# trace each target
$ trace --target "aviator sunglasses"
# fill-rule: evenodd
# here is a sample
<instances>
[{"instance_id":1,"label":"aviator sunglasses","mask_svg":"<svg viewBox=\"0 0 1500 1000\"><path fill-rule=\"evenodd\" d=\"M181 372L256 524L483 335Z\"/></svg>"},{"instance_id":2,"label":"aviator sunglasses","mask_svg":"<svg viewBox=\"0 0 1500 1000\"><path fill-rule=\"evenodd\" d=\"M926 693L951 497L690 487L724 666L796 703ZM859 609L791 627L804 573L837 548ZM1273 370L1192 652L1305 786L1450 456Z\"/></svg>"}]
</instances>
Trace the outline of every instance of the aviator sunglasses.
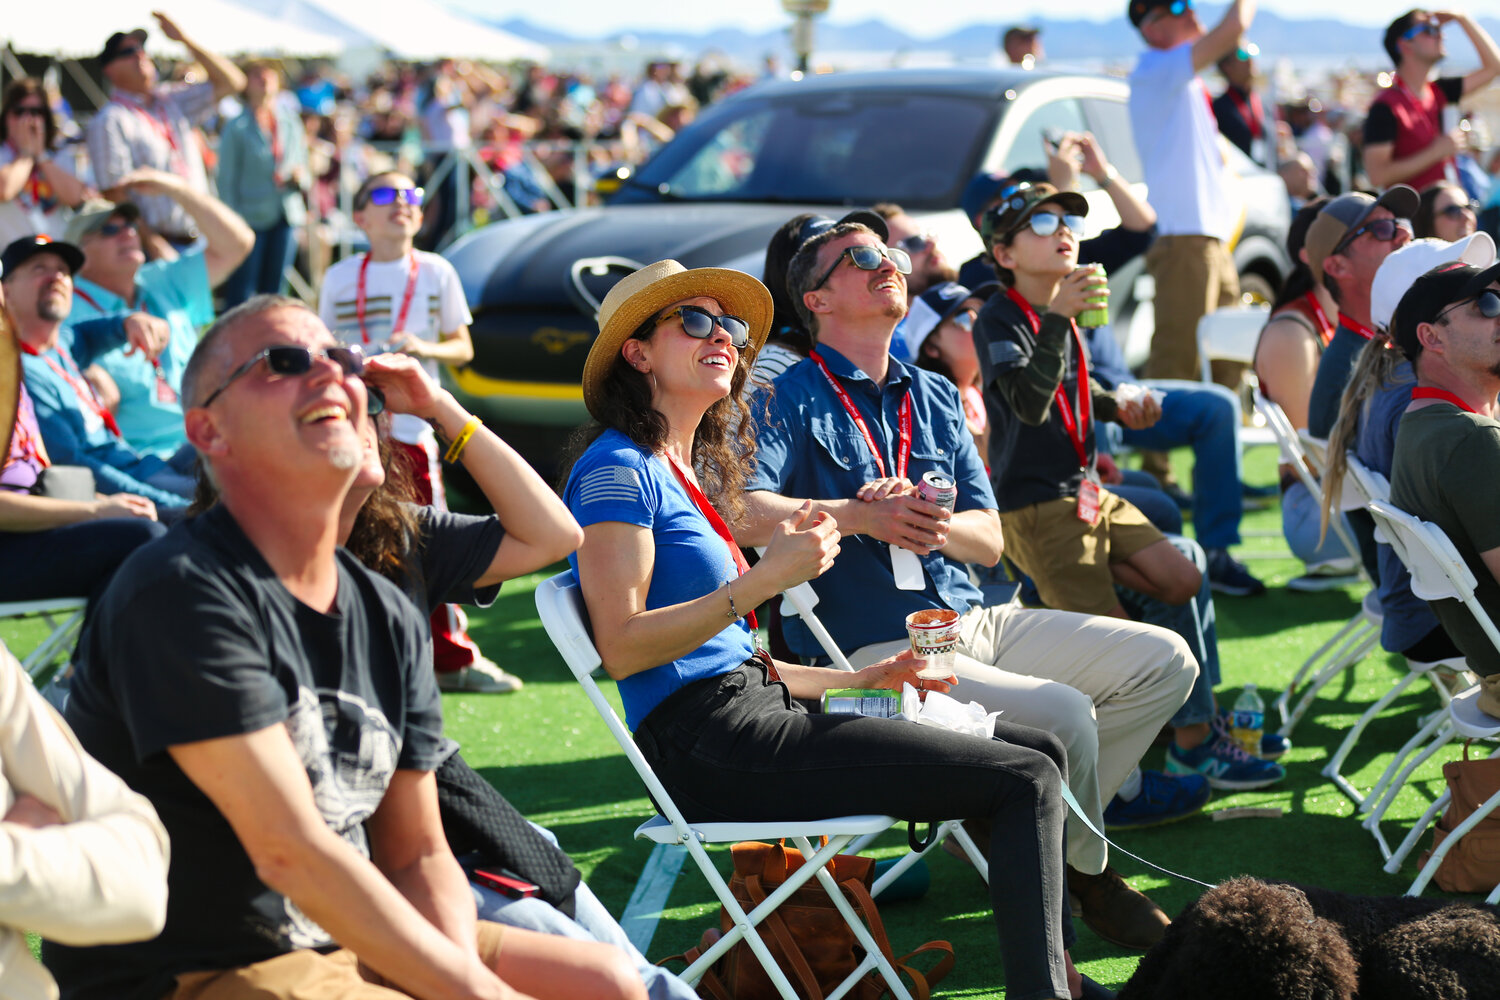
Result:
<instances>
[{"instance_id":1,"label":"aviator sunglasses","mask_svg":"<svg viewBox=\"0 0 1500 1000\"><path fill-rule=\"evenodd\" d=\"M846 256L859 270L872 271L879 269L883 260L889 260L898 272L904 275L912 273L912 265L910 257L905 250L898 247L888 247L865 244L858 244L845 248L810 290L817 290L824 286Z\"/></svg>"},{"instance_id":2,"label":"aviator sunglasses","mask_svg":"<svg viewBox=\"0 0 1500 1000\"><path fill-rule=\"evenodd\" d=\"M1435 323L1446 323L1449 313L1470 301L1474 302L1480 315L1484 318L1492 320L1500 317L1500 295L1492 290L1485 290L1473 299L1452 304L1440 312L1434 320Z\"/></svg>"},{"instance_id":3,"label":"aviator sunglasses","mask_svg":"<svg viewBox=\"0 0 1500 1000\"><path fill-rule=\"evenodd\" d=\"M1065 226L1076 235L1081 235L1084 230L1085 222L1085 217L1081 215L1067 214L1060 215L1055 213L1039 211L1031 215L1026 223L1036 235L1044 237L1053 235L1061 225Z\"/></svg>"},{"instance_id":4,"label":"aviator sunglasses","mask_svg":"<svg viewBox=\"0 0 1500 1000\"><path fill-rule=\"evenodd\" d=\"M703 341L711 337L715 326L721 328L730 339L731 344L738 350L744 350L749 342L749 325L744 319L731 315L715 315L697 306L683 305L657 317L655 322L659 324L680 316L682 329L689 336Z\"/></svg>"},{"instance_id":5,"label":"aviator sunglasses","mask_svg":"<svg viewBox=\"0 0 1500 1000\"><path fill-rule=\"evenodd\" d=\"M419 208L423 205L425 193L424 189L420 187L406 188L399 188L387 186L373 188L368 192L365 200L366 204L384 207L393 204L399 198L410 207Z\"/></svg>"},{"instance_id":6,"label":"aviator sunglasses","mask_svg":"<svg viewBox=\"0 0 1500 1000\"><path fill-rule=\"evenodd\" d=\"M207 407L237 380L251 371L260 361L265 360L271 373L280 376L302 376L311 370L314 355L325 358L338 364L344 375L358 377L362 375L364 367L364 356L357 345L324 348L316 351L301 346L274 346L263 349L234 370L221 385L201 405Z\"/></svg>"}]
</instances>

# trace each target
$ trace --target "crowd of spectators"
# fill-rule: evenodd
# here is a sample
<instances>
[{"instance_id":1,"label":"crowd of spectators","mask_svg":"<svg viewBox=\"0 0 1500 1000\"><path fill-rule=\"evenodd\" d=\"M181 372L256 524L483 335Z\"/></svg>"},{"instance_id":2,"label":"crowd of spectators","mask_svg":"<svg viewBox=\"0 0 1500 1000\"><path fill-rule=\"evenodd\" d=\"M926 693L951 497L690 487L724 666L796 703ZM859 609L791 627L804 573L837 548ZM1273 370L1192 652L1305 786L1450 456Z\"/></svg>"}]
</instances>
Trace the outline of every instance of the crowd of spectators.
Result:
<instances>
[{"instance_id":1,"label":"crowd of spectators","mask_svg":"<svg viewBox=\"0 0 1500 1000\"><path fill-rule=\"evenodd\" d=\"M97 59L111 96L81 132L42 81L13 82L0 110L0 403L10 435L0 489L0 598L89 597L80 649L51 694L67 704L64 723L0 647L0 770L7 844L0 978L6 996L91 998L333 995L680 998L694 990L635 951L548 832L525 822L443 736L439 691L504 692L523 682L478 653L457 604L487 606L500 584L568 557L637 744L690 819L748 821L873 812L915 821L960 817L987 856L1004 976L1014 994L1058 1000L1111 995L1072 967L1073 915L1114 945L1144 951L1162 939L1170 918L1113 870L1098 829L1157 825L1199 813L1214 789L1262 788L1284 779L1285 736L1242 744L1213 692L1221 678L1212 601L1266 591L1229 550L1240 543L1239 370L1215 372L1230 388L1199 382L1194 330L1206 309L1239 301L1224 139L1280 170L1298 210L1286 247L1296 263L1254 353L1262 393L1331 448L1322 515L1283 469L1283 521L1311 589L1341 584L1362 560L1385 612L1381 643L1415 662L1462 661L1479 677L1479 708L1500 715L1500 658L1465 607L1417 600L1395 552L1351 511L1352 552L1327 536L1346 453L1391 479L1393 501L1443 527L1479 581L1479 603L1500 617L1500 538L1481 484L1500 477L1500 265L1483 220L1485 170L1463 164L1474 133L1444 116L1500 75L1500 48L1464 13L1410 11L1384 34L1394 72L1347 149L1313 97L1268 109L1257 92L1252 0L1237 0L1208 28L1187 0L1129 0L1128 17L1146 46L1132 77L1131 117L1151 190L1142 201L1087 132L1049 136L1047 176L974 176L961 204L985 249L960 267L901 205L789 218L770 239L763 282L742 272L656 262L623 278L603 299L581 389L594 422L578 436L562 497L438 382L439 368L473 359L469 309L452 265L432 251L473 211L543 211L584 194L598 170L663 144L703 106L752 81L715 62L649 62L639 83L456 62L387 68L356 84L318 66L235 65L160 13L157 26L194 59L164 81L142 28L111 35ZM996 740L806 709L830 688L959 689L1002 716ZM1101 272L1141 255L1157 279L1156 334L1143 381L1130 371L1108 329L1087 319L1109 292ZM780 660L758 649L753 608L806 581L853 673L832 670L804 622L773 623ZM924 678L901 630L908 614L951 612L962 626L952 676ZM441 463L463 467L491 510L472 517L445 509ZM1149 456L1141 473L1110 454L1195 449L1191 495ZM1464 31L1481 64L1465 77L1434 78L1449 23ZM1108 194L1121 225L1087 241L1083 175ZM1016 25L1001 37L1007 57L1027 70L1045 58L1038 28ZM301 232L319 307L280 295ZM512 902L467 883L475 864L502 865L528 891ZM487 180L447 166L470 152L504 183ZM340 226L366 248L329 266ZM22 952L22 929L42 932L44 969ZM1168 739L1164 772L1140 766L1159 733ZM927 478L954 486L946 508L917 489ZM995 589L1004 557L1026 602ZM1212 66L1227 86L1214 102L1199 75ZM1064 825L1063 786L1087 822Z\"/></svg>"}]
</instances>

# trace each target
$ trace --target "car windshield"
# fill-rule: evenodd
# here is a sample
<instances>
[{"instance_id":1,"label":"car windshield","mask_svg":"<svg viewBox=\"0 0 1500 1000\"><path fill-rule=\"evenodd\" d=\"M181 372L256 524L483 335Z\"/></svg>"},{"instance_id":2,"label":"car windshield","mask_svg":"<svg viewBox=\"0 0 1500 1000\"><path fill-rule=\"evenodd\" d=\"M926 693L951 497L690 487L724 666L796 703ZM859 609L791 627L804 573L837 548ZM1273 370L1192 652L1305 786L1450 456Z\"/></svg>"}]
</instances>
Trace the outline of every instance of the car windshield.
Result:
<instances>
[{"instance_id":1,"label":"car windshield","mask_svg":"<svg viewBox=\"0 0 1500 1000\"><path fill-rule=\"evenodd\" d=\"M631 187L672 200L855 204L894 201L919 210L954 206L991 133L996 104L969 96L883 93L799 95L796 99L766 100L744 99L728 103L684 132L643 168Z\"/></svg>"}]
</instances>

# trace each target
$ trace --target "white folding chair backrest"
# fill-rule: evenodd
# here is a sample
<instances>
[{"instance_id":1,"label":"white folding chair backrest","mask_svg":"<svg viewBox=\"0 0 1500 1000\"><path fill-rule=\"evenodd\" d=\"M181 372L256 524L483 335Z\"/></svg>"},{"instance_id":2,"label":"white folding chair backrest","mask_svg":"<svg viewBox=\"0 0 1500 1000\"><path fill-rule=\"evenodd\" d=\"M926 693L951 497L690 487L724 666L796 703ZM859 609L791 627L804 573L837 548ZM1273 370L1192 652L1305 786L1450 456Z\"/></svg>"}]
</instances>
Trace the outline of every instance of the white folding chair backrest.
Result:
<instances>
[{"instance_id":1,"label":"white folding chair backrest","mask_svg":"<svg viewBox=\"0 0 1500 1000\"><path fill-rule=\"evenodd\" d=\"M853 672L853 667L813 610L820 599L810 582L805 581L783 592L783 598L780 610L783 618L794 617L800 618L819 643L834 667ZM764 556L765 547L757 547L757 554Z\"/></svg>"},{"instance_id":2,"label":"white folding chair backrest","mask_svg":"<svg viewBox=\"0 0 1500 1000\"><path fill-rule=\"evenodd\" d=\"M1321 487L1308 466L1309 456L1298 433L1279 405L1266 397L1256 388L1253 405L1266 421L1267 426L1275 436L1282 462L1292 466L1304 484L1315 497L1321 499ZM1321 469L1321 463L1313 462L1317 467Z\"/></svg>"},{"instance_id":3,"label":"white folding chair backrest","mask_svg":"<svg viewBox=\"0 0 1500 1000\"><path fill-rule=\"evenodd\" d=\"M1385 476L1379 472L1364 465L1352 451L1346 454L1346 473L1343 481L1340 502L1340 509L1345 511L1364 508L1372 501L1388 501L1390 486Z\"/></svg>"},{"instance_id":4,"label":"white folding chair backrest","mask_svg":"<svg viewBox=\"0 0 1500 1000\"><path fill-rule=\"evenodd\" d=\"M1214 360L1238 361L1248 364L1253 362L1255 347L1261 331L1267 323L1270 311L1267 305L1253 305L1222 308L1204 315L1197 325L1197 338L1202 378L1206 382L1212 382L1210 362Z\"/></svg>"},{"instance_id":5,"label":"white folding chair backrest","mask_svg":"<svg viewBox=\"0 0 1500 1000\"><path fill-rule=\"evenodd\" d=\"M1476 578L1448 536L1437 525L1424 521L1386 501L1374 500L1367 506L1377 523L1377 537L1390 543L1411 574L1413 594L1427 601L1453 599L1461 601L1477 621L1496 649L1500 652L1500 631L1475 596Z\"/></svg>"}]
</instances>

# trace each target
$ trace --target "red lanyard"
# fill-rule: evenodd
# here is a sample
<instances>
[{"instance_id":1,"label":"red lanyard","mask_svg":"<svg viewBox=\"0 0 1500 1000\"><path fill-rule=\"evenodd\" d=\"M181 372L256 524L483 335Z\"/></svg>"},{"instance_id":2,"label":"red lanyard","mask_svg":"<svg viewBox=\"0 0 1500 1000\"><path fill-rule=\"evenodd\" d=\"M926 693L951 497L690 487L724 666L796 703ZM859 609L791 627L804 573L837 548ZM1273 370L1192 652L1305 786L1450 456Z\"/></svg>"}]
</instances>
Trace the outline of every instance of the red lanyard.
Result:
<instances>
[{"instance_id":1,"label":"red lanyard","mask_svg":"<svg viewBox=\"0 0 1500 1000\"><path fill-rule=\"evenodd\" d=\"M418 261L414 252L409 255L409 274L400 309L394 320L391 330L392 336L404 330L409 308L413 298L418 276ZM364 343L370 343L370 338L365 326L366 304L366 280L370 257L367 252L362 259L358 274L356 298L356 312L360 330Z\"/></svg>"},{"instance_id":2,"label":"red lanyard","mask_svg":"<svg viewBox=\"0 0 1500 1000\"><path fill-rule=\"evenodd\" d=\"M274 106L269 112L269 137L273 162L273 180L278 185L282 183L282 178L280 172L283 148L279 135L279 124ZM259 126L259 120L257 116L257 123Z\"/></svg>"},{"instance_id":3,"label":"red lanyard","mask_svg":"<svg viewBox=\"0 0 1500 1000\"><path fill-rule=\"evenodd\" d=\"M724 521L708 500L706 496L672 455L666 453L666 457L676 476L695 505L726 544L740 576L749 570L748 563ZM755 614L752 610L744 616L751 632L758 627Z\"/></svg>"},{"instance_id":4,"label":"red lanyard","mask_svg":"<svg viewBox=\"0 0 1500 1000\"><path fill-rule=\"evenodd\" d=\"M1318 299L1315 291L1306 292L1305 299L1313 313L1318 326L1318 336L1325 348L1335 332L1335 328L1328 318Z\"/></svg>"},{"instance_id":5,"label":"red lanyard","mask_svg":"<svg viewBox=\"0 0 1500 1000\"><path fill-rule=\"evenodd\" d=\"M70 385L81 402L98 416L116 439L123 437L113 414L99 401L90 384L86 381L61 343L57 343L56 350L72 371L72 375L55 362L50 355L42 354L31 345L21 342L20 348L28 354L39 357Z\"/></svg>"},{"instance_id":6,"label":"red lanyard","mask_svg":"<svg viewBox=\"0 0 1500 1000\"><path fill-rule=\"evenodd\" d=\"M1241 95L1237 88L1232 85L1225 91L1247 125L1252 139L1260 139L1263 133L1263 114L1262 105L1258 94L1251 90L1248 102L1245 97Z\"/></svg>"},{"instance_id":7,"label":"red lanyard","mask_svg":"<svg viewBox=\"0 0 1500 1000\"><path fill-rule=\"evenodd\" d=\"M1340 312L1339 315L1339 324L1367 341L1372 340L1374 336L1374 332L1367 327L1351 319L1346 315Z\"/></svg>"},{"instance_id":8,"label":"red lanyard","mask_svg":"<svg viewBox=\"0 0 1500 1000\"><path fill-rule=\"evenodd\" d=\"M862 435L876 463L882 477L887 475L884 458L863 418L847 392L815 350L810 356L817 364L848 414ZM899 449L896 455L896 477L906 478L912 443L912 409L909 389L903 398L898 414Z\"/></svg>"},{"instance_id":9,"label":"red lanyard","mask_svg":"<svg viewBox=\"0 0 1500 1000\"><path fill-rule=\"evenodd\" d=\"M1076 322L1070 319L1070 324L1078 356L1078 397L1077 416L1061 382L1055 391L1054 398L1065 430L1078 458L1081 468L1087 471L1089 467L1087 444L1087 435L1091 420L1091 397L1089 386L1086 352ZM1029 321L1035 336L1040 334L1040 318L1029 302L1013 288L1006 288L1007 296L1019 306Z\"/></svg>"},{"instance_id":10,"label":"red lanyard","mask_svg":"<svg viewBox=\"0 0 1500 1000\"><path fill-rule=\"evenodd\" d=\"M115 96L113 102L132 111L147 122L154 132L166 142L171 150L170 161L173 172L182 175L186 174L185 162L183 158L172 125L163 117L159 117L138 104Z\"/></svg>"},{"instance_id":11,"label":"red lanyard","mask_svg":"<svg viewBox=\"0 0 1500 1000\"><path fill-rule=\"evenodd\" d=\"M1434 399L1448 402L1464 411L1477 414L1476 410L1455 394L1447 390L1431 387L1418 387L1413 390L1411 399Z\"/></svg>"}]
</instances>

